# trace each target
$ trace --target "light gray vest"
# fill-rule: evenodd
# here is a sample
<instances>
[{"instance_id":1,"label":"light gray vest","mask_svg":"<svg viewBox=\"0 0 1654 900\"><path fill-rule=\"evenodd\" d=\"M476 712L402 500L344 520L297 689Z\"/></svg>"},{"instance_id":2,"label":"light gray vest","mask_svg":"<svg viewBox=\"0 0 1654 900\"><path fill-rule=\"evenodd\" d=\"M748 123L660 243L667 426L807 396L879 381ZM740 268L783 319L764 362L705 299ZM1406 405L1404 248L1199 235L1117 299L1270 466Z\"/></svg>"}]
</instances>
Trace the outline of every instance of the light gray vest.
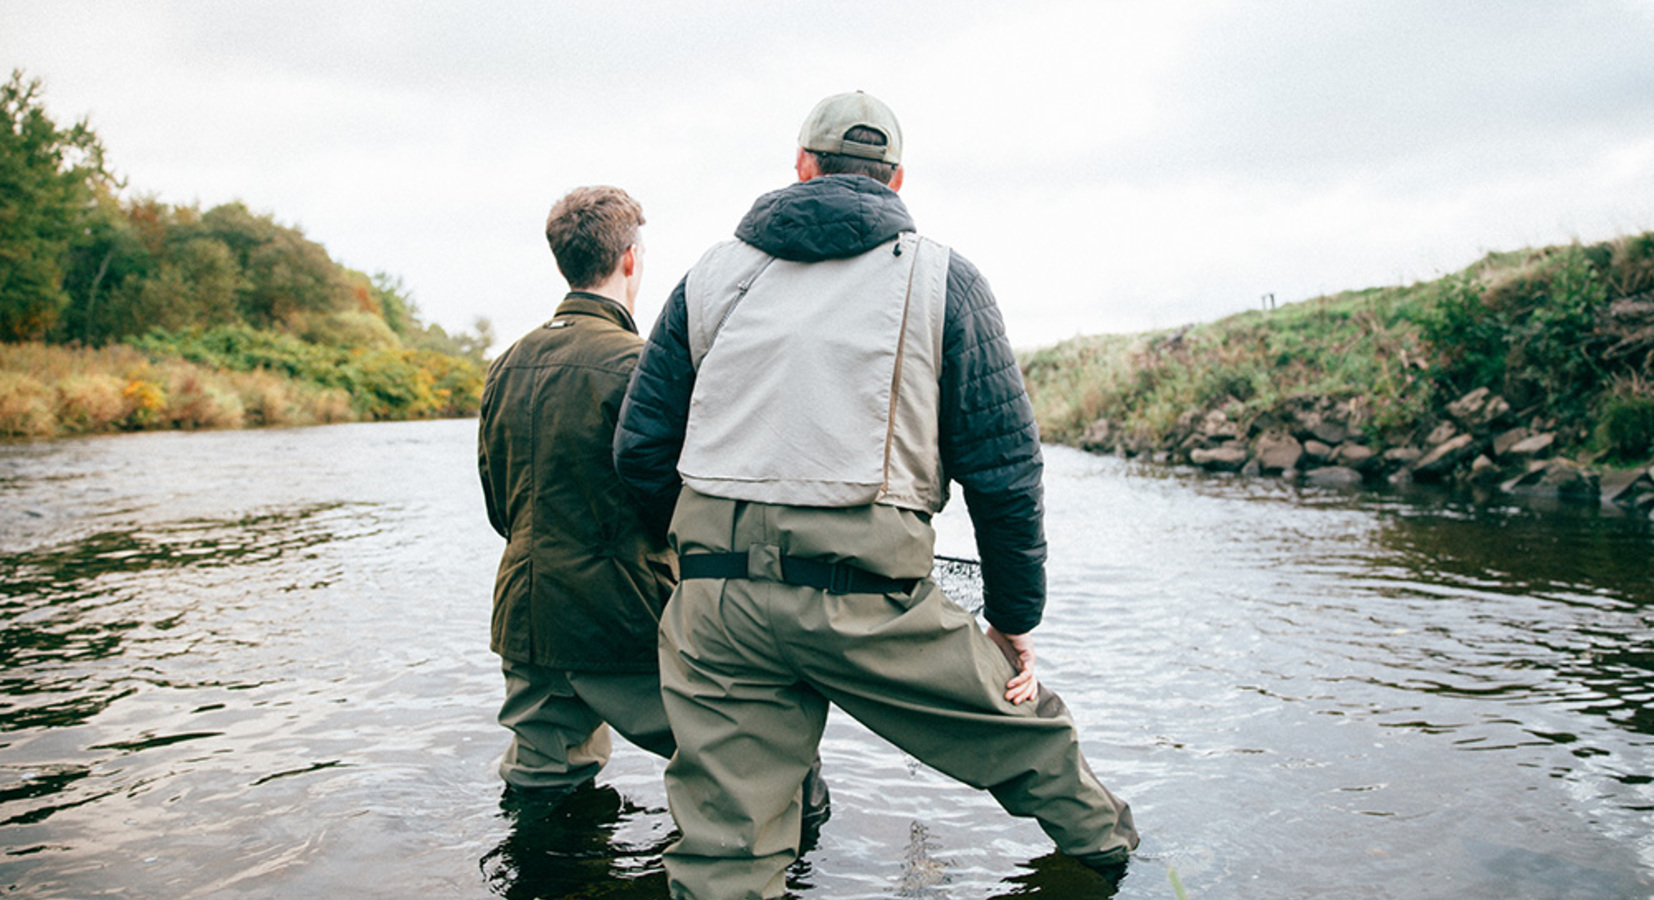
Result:
<instances>
[{"instance_id":1,"label":"light gray vest","mask_svg":"<svg viewBox=\"0 0 1654 900\"><path fill-rule=\"evenodd\" d=\"M857 256L811 263L783 261L739 240L719 244L708 251L685 278L690 353L697 372L678 472L689 487L711 496L798 506L847 507L877 503L935 513L947 502L947 484L939 456L940 375L949 248L911 232Z\"/></svg>"}]
</instances>

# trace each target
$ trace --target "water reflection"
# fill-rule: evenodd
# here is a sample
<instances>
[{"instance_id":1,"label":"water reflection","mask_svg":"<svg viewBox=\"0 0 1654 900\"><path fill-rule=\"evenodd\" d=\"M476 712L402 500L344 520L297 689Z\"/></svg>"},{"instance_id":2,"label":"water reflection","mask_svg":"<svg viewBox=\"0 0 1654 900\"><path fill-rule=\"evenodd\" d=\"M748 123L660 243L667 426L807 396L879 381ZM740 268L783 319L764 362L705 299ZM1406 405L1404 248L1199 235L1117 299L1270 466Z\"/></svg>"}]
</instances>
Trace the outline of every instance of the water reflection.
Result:
<instances>
[{"instance_id":1,"label":"water reflection","mask_svg":"<svg viewBox=\"0 0 1654 900\"><path fill-rule=\"evenodd\" d=\"M1370 563L1377 591L1404 606L1408 619L1397 627L1425 633L1408 654L1421 673L1408 686L1449 697L1495 699L1520 703L1546 702L1604 719L1618 728L1654 736L1654 570L1645 545L1627 541L1624 532L1646 532L1642 523L1612 519L1598 522L1593 509L1558 512L1541 517L1522 509L1481 509L1455 518L1406 514L1389 517L1374 535L1385 552ZM1533 733L1536 738L1562 744L1578 742L1576 734L1562 731Z\"/></svg>"},{"instance_id":2,"label":"water reflection","mask_svg":"<svg viewBox=\"0 0 1654 900\"><path fill-rule=\"evenodd\" d=\"M610 785L588 782L571 791L504 791L499 802L500 818L510 826L504 838L478 861L485 880L494 893L512 900L535 898L658 898L666 895L666 879L662 858L665 850L678 836L665 806L646 805ZM820 824L802 834L800 857L786 871L787 890L805 893L813 888L811 855L820 840Z\"/></svg>"},{"instance_id":3,"label":"water reflection","mask_svg":"<svg viewBox=\"0 0 1654 900\"><path fill-rule=\"evenodd\" d=\"M660 856L676 835L667 832L662 820L664 810L639 807L612 786L587 784L564 797L538 799L524 792L506 791L500 802L501 815L509 824L509 832L479 863L486 883L495 894L513 900L537 900L541 898L658 898L666 895L666 880Z\"/></svg>"},{"instance_id":4,"label":"water reflection","mask_svg":"<svg viewBox=\"0 0 1654 900\"><path fill-rule=\"evenodd\" d=\"M1649 523L1603 515L1596 507L1577 508L1540 515L1524 507L1421 508L1391 507L1374 536L1379 545L1393 553L1395 563L1428 578L1450 574L1468 586L1494 586L1502 592L1553 594L1565 602L1573 593L1639 606L1654 604L1654 566L1649 566L1648 545L1630 538L1651 536ZM1585 599L1586 604L1599 605L1597 599Z\"/></svg>"},{"instance_id":5,"label":"water reflection","mask_svg":"<svg viewBox=\"0 0 1654 900\"><path fill-rule=\"evenodd\" d=\"M12 804L24 803L25 809L0 820L0 825L32 824L43 821L53 813L70 806L58 803L34 804L26 802L41 798L52 800L65 793L91 774L91 767L58 765L39 768L19 778L15 784L0 789L0 811L16 807ZM70 805L80 805L97 799L99 795L90 795Z\"/></svg>"},{"instance_id":6,"label":"water reflection","mask_svg":"<svg viewBox=\"0 0 1654 900\"><path fill-rule=\"evenodd\" d=\"M296 555L314 547L372 533L364 528L362 510L343 503L327 503L217 520L188 520L97 532L61 545L0 555L0 615L6 623L0 641L0 731L69 727L87 721L137 689L135 682L164 686L212 686L212 681L175 685L153 665L176 656L259 644L260 635L201 628L218 610L198 614L203 603L222 604L222 581L246 579L256 566ZM291 589L291 584L262 584L248 581L243 600L261 590ZM118 659L119 666L99 666L99 662Z\"/></svg>"},{"instance_id":7,"label":"water reflection","mask_svg":"<svg viewBox=\"0 0 1654 900\"><path fill-rule=\"evenodd\" d=\"M994 894L991 900L1006 898L1040 896L1053 900L1069 898L1111 898L1116 896L1128 878L1148 877L1147 872L1158 870L1163 873L1164 869L1150 861L1137 860L1117 875L1109 876L1089 869L1067 856L1053 853L1029 861L1021 867L1028 870L1004 879L1009 890Z\"/></svg>"}]
</instances>

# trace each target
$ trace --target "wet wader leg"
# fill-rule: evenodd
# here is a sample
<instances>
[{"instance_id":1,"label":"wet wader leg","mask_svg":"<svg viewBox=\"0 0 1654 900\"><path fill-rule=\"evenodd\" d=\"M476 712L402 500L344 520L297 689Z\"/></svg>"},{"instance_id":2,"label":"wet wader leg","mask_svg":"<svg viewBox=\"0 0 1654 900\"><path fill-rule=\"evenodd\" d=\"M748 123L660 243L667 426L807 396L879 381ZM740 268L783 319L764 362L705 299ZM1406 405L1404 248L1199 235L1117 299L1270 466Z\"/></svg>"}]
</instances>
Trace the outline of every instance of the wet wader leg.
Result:
<instances>
[{"instance_id":1,"label":"wet wader leg","mask_svg":"<svg viewBox=\"0 0 1654 900\"><path fill-rule=\"evenodd\" d=\"M611 745L608 730L599 716L577 696L565 673L559 670L506 660L501 662L506 684L506 697L497 720L515 735L499 766L500 775L510 786L532 789L569 789L595 777L609 757Z\"/></svg>"},{"instance_id":2,"label":"wet wader leg","mask_svg":"<svg viewBox=\"0 0 1654 900\"><path fill-rule=\"evenodd\" d=\"M579 698L616 732L634 745L663 758L669 758L676 748L661 700L659 672L639 673L611 673L569 672L568 678Z\"/></svg>"},{"instance_id":3,"label":"wet wader leg","mask_svg":"<svg viewBox=\"0 0 1654 900\"><path fill-rule=\"evenodd\" d=\"M1083 758L1071 717L1057 695L1043 689L1038 700L1016 706L1003 699L1004 684L1013 674L1012 667L970 616L927 580L910 596L818 594L819 602L800 606L797 634L786 639L807 679L832 701L874 731L928 765L971 786L988 789L1009 813L1035 818L1062 852L1078 856L1125 851L1138 843L1128 807L1098 781Z\"/></svg>"},{"instance_id":4,"label":"wet wader leg","mask_svg":"<svg viewBox=\"0 0 1654 900\"><path fill-rule=\"evenodd\" d=\"M826 718L826 700L799 682L775 653L769 631L771 594L792 589L769 582L693 580L682 583L662 621L661 670L664 703L678 740L678 751L665 771L670 806L682 837L664 853L673 898L717 900L782 896L786 868L798 854L803 797L801 786L815 759Z\"/></svg>"}]
</instances>

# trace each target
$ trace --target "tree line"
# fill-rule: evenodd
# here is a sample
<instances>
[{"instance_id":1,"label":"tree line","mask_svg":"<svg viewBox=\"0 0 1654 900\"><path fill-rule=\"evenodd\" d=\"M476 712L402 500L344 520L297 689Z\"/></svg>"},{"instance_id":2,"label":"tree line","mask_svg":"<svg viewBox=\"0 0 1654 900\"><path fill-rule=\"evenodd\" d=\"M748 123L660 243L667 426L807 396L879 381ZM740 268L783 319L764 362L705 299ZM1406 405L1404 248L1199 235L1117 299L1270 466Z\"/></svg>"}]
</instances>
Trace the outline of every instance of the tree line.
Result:
<instances>
[{"instance_id":1,"label":"tree line","mask_svg":"<svg viewBox=\"0 0 1654 900\"><path fill-rule=\"evenodd\" d=\"M217 368L245 371L264 369L297 381L345 390L363 419L474 413L484 356L493 337L487 319L478 319L473 333L452 334L424 321L401 280L382 271L371 276L341 265L299 229L233 201L207 209L167 204L149 196L130 196L107 164L104 145L84 119L64 127L53 121L42 103L40 82L15 69L0 91L0 306L0 342L100 349L117 343L133 346L156 360L170 356Z\"/></svg>"}]
</instances>

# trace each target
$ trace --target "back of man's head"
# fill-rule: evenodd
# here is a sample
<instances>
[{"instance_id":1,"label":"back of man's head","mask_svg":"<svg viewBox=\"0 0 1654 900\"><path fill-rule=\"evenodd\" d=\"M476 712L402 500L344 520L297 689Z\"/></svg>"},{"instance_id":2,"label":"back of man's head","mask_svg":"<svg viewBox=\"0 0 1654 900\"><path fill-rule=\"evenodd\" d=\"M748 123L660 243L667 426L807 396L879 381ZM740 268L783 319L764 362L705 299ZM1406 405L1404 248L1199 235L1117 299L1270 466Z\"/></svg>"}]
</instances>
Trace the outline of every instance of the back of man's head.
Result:
<instances>
[{"instance_id":1,"label":"back of man's head","mask_svg":"<svg viewBox=\"0 0 1654 900\"><path fill-rule=\"evenodd\" d=\"M900 126L893 112L882 102L862 91L829 96L819 102L806 119L800 131L799 146L815 158L822 174L856 174L868 176L885 184L891 183L900 165L902 148L902 138Z\"/></svg>"},{"instance_id":2,"label":"back of man's head","mask_svg":"<svg viewBox=\"0 0 1654 900\"><path fill-rule=\"evenodd\" d=\"M559 270L572 289L578 290L599 285L615 272L628 248L638 242L640 228L645 222L640 204L621 189L609 186L577 187L556 202L549 213L546 224L546 236Z\"/></svg>"}]
</instances>

